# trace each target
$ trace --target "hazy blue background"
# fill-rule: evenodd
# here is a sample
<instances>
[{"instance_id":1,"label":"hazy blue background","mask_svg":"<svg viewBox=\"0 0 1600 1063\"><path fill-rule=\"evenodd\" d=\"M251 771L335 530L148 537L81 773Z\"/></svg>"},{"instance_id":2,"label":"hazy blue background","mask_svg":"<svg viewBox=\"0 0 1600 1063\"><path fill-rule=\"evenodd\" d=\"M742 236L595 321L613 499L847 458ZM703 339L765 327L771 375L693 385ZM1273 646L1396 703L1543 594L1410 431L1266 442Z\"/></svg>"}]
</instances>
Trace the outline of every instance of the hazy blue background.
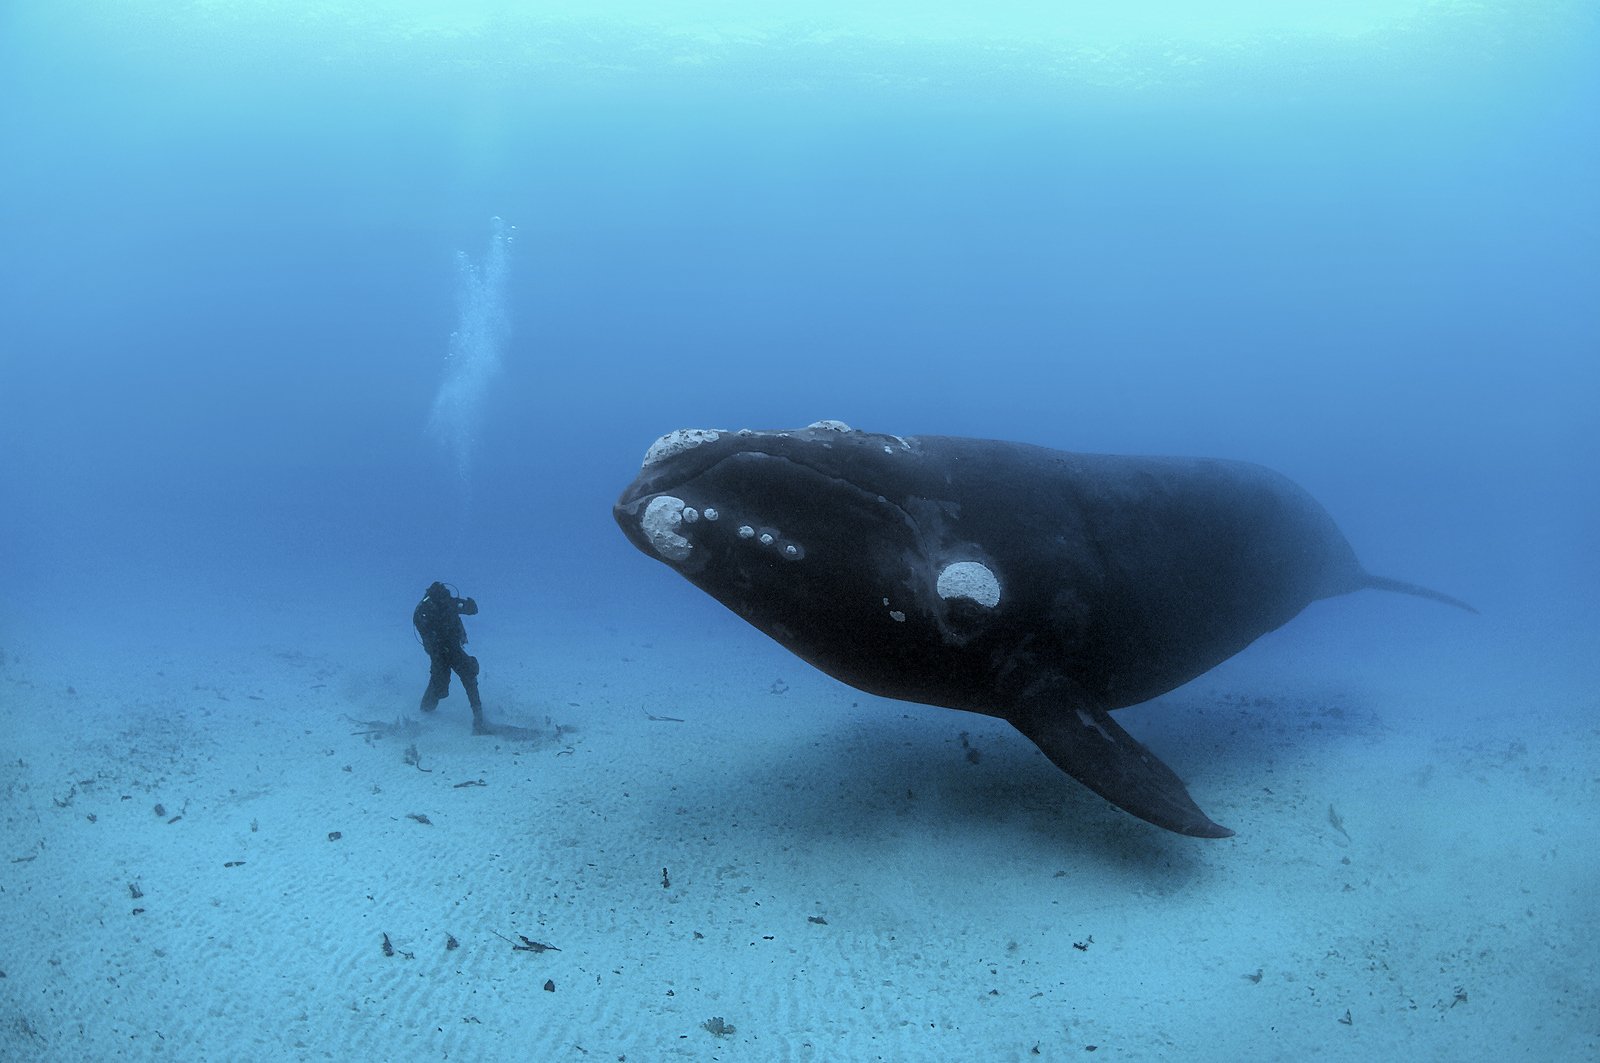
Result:
<instances>
[{"instance_id":1,"label":"hazy blue background","mask_svg":"<svg viewBox=\"0 0 1600 1063\"><path fill-rule=\"evenodd\" d=\"M450 578L507 614L626 619L639 604L714 609L626 544L608 510L654 437L677 426L784 427L828 416L886 432L988 435L1085 450L1208 454L1257 460L1290 473L1326 502L1373 570L1438 586L1500 616L1592 625L1600 576L1600 367L1600 24L1592 4L1032 5L883 7L869 19L842 5L211 4L8 0L0 13L0 556L8 600L0 641L26 627L241 641L400 628L429 580ZM465 473L427 424L460 319L460 252L485 262L498 216L517 229L504 266L501 368L474 411L475 451Z\"/></svg>"}]
</instances>

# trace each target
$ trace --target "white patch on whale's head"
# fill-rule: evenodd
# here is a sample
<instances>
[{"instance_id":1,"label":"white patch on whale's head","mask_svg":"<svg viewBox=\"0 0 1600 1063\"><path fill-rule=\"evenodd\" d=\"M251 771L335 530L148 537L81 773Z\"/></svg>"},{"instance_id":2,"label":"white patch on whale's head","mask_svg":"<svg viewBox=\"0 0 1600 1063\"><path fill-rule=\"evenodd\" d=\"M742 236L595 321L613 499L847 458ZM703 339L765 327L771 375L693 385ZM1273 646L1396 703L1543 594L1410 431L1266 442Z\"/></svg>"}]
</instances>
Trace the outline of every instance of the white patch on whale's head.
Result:
<instances>
[{"instance_id":1,"label":"white patch on whale's head","mask_svg":"<svg viewBox=\"0 0 1600 1063\"><path fill-rule=\"evenodd\" d=\"M1001 596L999 581L990 569L977 561L959 561L946 566L939 574L936 585L937 592L942 599L966 599L986 608L993 608L998 605Z\"/></svg>"},{"instance_id":2,"label":"white patch on whale's head","mask_svg":"<svg viewBox=\"0 0 1600 1063\"><path fill-rule=\"evenodd\" d=\"M669 433L656 440L647 451L642 464L643 468L654 465L674 455L705 443L717 441L722 433L718 430L710 429L681 429Z\"/></svg>"},{"instance_id":3,"label":"white patch on whale's head","mask_svg":"<svg viewBox=\"0 0 1600 1063\"><path fill-rule=\"evenodd\" d=\"M694 545L678 532L683 523L685 505L682 499L668 495L661 495L651 500L640 519L640 527L653 549L663 558L670 561L682 561L689 557Z\"/></svg>"},{"instance_id":4,"label":"white patch on whale's head","mask_svg":"<svg viewBox=\"0 0 1600 1063\"><path fill-rule=\"evenodd\" d=\"M819 430L829 430L843 433L855 431L847 424L835 419L825 419L813 422L807 426L808 429Z\"/></svg>"}]
</instances>

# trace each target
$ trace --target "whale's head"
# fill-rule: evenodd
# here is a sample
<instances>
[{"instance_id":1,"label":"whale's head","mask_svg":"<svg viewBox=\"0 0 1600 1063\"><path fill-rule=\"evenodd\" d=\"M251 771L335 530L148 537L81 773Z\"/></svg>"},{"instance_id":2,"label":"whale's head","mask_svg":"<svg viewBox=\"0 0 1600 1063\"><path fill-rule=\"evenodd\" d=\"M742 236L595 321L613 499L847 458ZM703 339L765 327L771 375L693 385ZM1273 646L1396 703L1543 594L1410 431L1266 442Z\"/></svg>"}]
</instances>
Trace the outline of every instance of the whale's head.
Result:
<instances>
[{"instance_id":1,"label":"whale's head","mask_svg":"<svg viewBox=\"0 0 1600 1063\"><path fill-rule=\"evenodd\" d=\"M803 658L860 688L906 697L909 688L935 704L950 704L951 677L929 663L930 646L948 647L951 669L968 668L957 659L976 622L1000 602L1000 580L981 559L955 554L928 532L925 474L917 440L857 431L837 421L821 421L801 429L774 431L686 429L664 435L649 448L639 474L618 499L613 514L625 534L644 553L664 563Z\"/></svg>"}]
</instances>

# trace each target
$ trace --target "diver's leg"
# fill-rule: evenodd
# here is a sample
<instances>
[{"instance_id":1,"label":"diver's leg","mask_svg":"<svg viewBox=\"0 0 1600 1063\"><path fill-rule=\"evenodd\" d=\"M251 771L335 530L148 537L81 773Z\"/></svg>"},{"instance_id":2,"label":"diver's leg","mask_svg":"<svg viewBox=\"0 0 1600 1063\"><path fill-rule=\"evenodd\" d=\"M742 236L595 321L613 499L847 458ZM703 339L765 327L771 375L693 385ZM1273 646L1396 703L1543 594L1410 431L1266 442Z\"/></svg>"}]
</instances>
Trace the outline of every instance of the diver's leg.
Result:
<instances>
[{"instance_id":1,"label":"diver's leg","mask_svg":"<svg viewBox=\"0 0 1600 1063\"><path fill-rule=\"evenodd\" d=\"M435 710L440 700L449 695L450 662L441 655L430 656L430 672L429 683L422 698L420 709L425 712L430 712Z\"/></svg>"},{"instance_id":2,"label":"diver's leg","mask_svg":"<svg viewBox=\"0 0 1600 1063\"><path fill-rule=\"evenodd\" d=\"M473 717L473 731L480 734L488 733L483 716L482 706L477 679L479 671L479 664L476 658L461 651L455 662L455 669L467 694Z\"/></svg>"}]
</instances>

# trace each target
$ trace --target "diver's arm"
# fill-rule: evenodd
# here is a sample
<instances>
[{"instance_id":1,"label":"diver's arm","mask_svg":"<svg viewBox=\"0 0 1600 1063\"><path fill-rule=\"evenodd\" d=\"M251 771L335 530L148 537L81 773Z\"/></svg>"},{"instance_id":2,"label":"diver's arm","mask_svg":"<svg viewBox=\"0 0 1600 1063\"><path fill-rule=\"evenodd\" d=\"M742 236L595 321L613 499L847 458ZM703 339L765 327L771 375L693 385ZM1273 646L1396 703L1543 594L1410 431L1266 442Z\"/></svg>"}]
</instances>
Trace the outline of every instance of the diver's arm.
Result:
<instances>
[{"instance_id":1,"label":"diver's arm","mask_svg":"<svg viewBox=\"0 0 1600 1063\"><path fill-rule=\"evenodd\" d=\"M458 611L463 615L476 615L479 611L475 599L468 597L463 599L456 599Z\"/></svg>"}]
</instances>

